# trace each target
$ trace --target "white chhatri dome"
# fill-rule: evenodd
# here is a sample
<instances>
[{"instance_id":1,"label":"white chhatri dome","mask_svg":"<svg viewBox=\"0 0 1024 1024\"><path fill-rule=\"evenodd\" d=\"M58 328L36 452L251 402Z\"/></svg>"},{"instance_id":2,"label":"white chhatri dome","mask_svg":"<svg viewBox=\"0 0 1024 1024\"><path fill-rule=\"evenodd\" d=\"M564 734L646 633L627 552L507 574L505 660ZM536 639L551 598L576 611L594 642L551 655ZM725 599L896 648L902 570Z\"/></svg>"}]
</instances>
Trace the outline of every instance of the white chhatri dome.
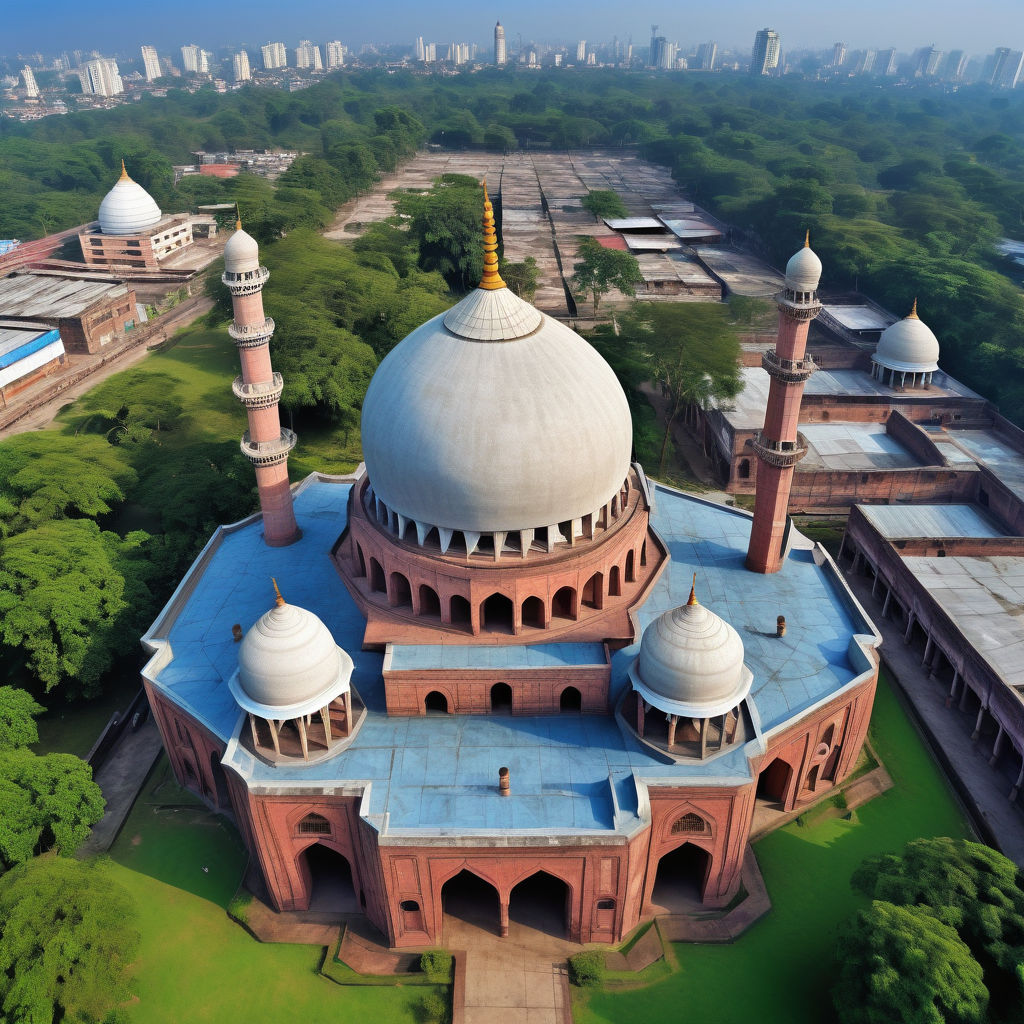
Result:
<instances>
[{"instance_id":1,"label":"white chhatri dome","mask_svg":"<svg viewBox=\"0 0 1024 1024\"><path fill-rule=\"evenodd\" d=\"M639 653L629 671L633 686L647 702L665 713L704 719L723 714L735 708L749 693L753 677L744 663L744 644L735 629L714 613L698 603L692 592L689 603L664 613L643 631Z\"/></svg>"},{"instance_id":2,"label":"white chhatri dome","mask_svg":"<svg viewBox=\"0 0 1024 1024\"><path fill-rule=\"evenodd\" d=\"M259 250L257 241L242 229L241 223L239 219L236 223L236 230L230 237L225 246L224 252L225 272L233 274L241 274L259 269Z\"/></svg>"},{"instance_id":3,"label":"white chhatri dome","mask_svg":"<svg viewBox=\"0 0 1024 1024\"><path fill-rule=\"evenodd\" d=\"M809 232L804 247L791 257L787 264L785 275L787 289L796 292L812 292L817 290L822 272L822 264L819 258L809 246Z\"/></svg>"},{"instance_id":4,"label":"white chhatri dome","mask_svg":"<svg viewBox=\"0 0 1024 1024\"><path fill-rule=\"evenodd\" d=\"M102 233L108 235L129 235L141 233L160 221L162 214L156 203L147 191L129 177L122 160L122 175L100 204L98 218Z\"/></svg>"},{"instance_id":5,"label":"white chhatri dome","mask_svg":"<svg viewBox=\"0 0 1024 1024\"><path fill-rule=\"evenodd\" d=\"M411 332L380 364L369 385L362 411L362 445L370 485L387 508L406 518L443 529L493 533L549 527L597 512L617 494L628 474L632 447L631 417L625 395L613 371L595 349L566 326L546 316L508 290L497 274L491 205L485 201L485 271L481 286L448 311Z\"/></svg>"},{"instance_id":6,"label":"white chhatri dome","mask_svg":"<svg viewBox=\"0 0 1024 1024\"><path fill-rule=\"evenodd\" d=\"M242 708L259 716L287 719L317 711L348 690L353 664L349 655L335 643L330 631L316 615L302 608L286 603L279 596L277 604L257 620L241 642L238 658L238 670L229 683L233 696Z\"/></svg>"},{"instance_id":7,"label":"white chhatri dome","mask_svg":"<svg viewBox=\"0 0 1024 1024\"><path fill-rule=\"evenodd\" d=\"M919 373L938 370L939 344L933 332L918 318L915 301L913 309L907 317L892 324L882 333L873 358L875 362L888 369L902 372Z\"/></svg>"}]
</instances>

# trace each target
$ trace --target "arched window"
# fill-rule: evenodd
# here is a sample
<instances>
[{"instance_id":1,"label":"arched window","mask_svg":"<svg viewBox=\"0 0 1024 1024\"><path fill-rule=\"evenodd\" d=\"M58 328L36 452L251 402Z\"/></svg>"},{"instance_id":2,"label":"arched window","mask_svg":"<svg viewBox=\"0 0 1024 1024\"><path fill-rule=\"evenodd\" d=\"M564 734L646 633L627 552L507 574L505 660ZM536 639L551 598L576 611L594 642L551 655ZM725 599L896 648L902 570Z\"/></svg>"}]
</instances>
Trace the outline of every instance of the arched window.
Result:
<instances>
[{"instance_id":1,"label":"arched window","mask_svg":"<svg viewBox=\"0 0 1024 1024\"><path fill-rule=\"evenodd\" d=\"M371 557L369 561L370 583L370 590L376 592L386 592L386 584L384 572L380 564L375 558Z\"/></svg>"},{"instance_id":2,"label":"arched window","mask_svg":"<svg viewBox=\"0 0 1024 1024\"><path fill-rule=\"evenodd\" d=\"M671 830L671 834L700 834L708 831L708 826L706 821L701 817L695 813L690 812L684 815L673 823Z\"/></svg>"},{"instance_id":3,"label":"arched window","mask_svg":"<svg viewBox=\"0 0 1024 1024\"><path fill-rule=\"evenodd\" d=\"M418 912L420 909L419 903L415 900L404 900L400 902L400 909L404 912L408 913L413 912Z\"/></svg>"},{"instance_id":4,"label":"arched window","mask_svg":"<svg viewBox=\"0 0 1024 1024\"><path fill-rule=\"evenodd\" d=\"M597 901L597 909L607 911L615 909L615 899L601 899Z\"/></svg>"},{"instance_id":5,"label":"arched window","mask_svg":"<svg viewBox=\"0 0 1024 1024\"><path fill-rule=\"evenodd\" d=\"M738 477L741 479L749 479L750 475L751 467L749 459L742 459L739 464L738 471Z\"/></svg>"},{"instance_id":6,"label":"arched window","mask_svg":"<svg viewBox=\"0 0 1024 1024\"><path fill-rule=\"evenodd\" d=\"M438 691L431 691L425 698L424 702L425 712L429 714L448 714L448 704L446 696Z\"/></svg>"},{"instance_id":7,"label":"arched window","mask_svg":"<svg viewBox=\"0 0 1024 1024\"><path fill-rule=\"evenodd\" d=\"M406 576L399 572L392 572L390 580L391 584L390 597L390 603L396 607L411 607L412 601L410 584Z\"/></svg>"},{"instance_id":8,"label":"arched window","mask_svg":"<svg viewBox=\"0 0 1024 1024\"><path fill-rule=\"evenodd\" d=\"M298 835L330 835L332 830L330 823L326 818L314 812L312 812L298 822L297 831Z\"/></svg>"}]
</instances>

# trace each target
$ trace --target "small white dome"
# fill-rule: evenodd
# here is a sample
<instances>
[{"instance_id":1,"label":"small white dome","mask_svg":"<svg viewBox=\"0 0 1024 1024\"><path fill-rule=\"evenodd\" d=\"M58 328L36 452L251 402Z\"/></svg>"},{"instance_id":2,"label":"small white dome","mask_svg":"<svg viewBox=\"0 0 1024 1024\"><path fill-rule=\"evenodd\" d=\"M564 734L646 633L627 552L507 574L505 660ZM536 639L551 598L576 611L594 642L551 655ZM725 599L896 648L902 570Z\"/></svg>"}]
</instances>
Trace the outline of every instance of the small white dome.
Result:
<instances>
[{"instance_id":1,"label":"small white dome","mask_svg":"<svg viewBox=\"0 0 1024 1024\"><path fill-rule=\"evenodd\" d=\"M812 292L817 290L822 272L822 262L810 247L809 240L804 247L791 257L787 264L785 276L787 289L796 292Z\"/></svg>"},{"instance_id":2,"label":"small white dome","mask_svg":"<svg viewBox=\"0 0 1024 1024\"><path fill-rule=\"evenodd\" d=\"M225 272L239 274L259 269L259 249L257 241L242 229L239 221L234 232L227 241L224 251Z\"/></svg>"},{"instance_id":3,"label":"small white dome","mask_svg":"<svg viewBox=\"0 0 1024 1024\"><path fill-rule=\"evenodd\" d=\"M873 360L886 368L901 372L921 373L938 370L939 344L934 334L917 316L915 301L914 309L907 317L892 324L881 334Z\"/></svg>"},{"instance_id":4,"label":"small white dome","mask_svg":"<svg viewBox=\"0 0 1024 1024\"><path fill-rule=\"evenodd\" d=\"M129 235L141 233L160 221L162 214L156 203L147 191L129 177L122 161L122 176L100 203L98 218L102 233L108 235Z\"/></svg>"},{"instance_id":5,"label":"small white dome","mask_svg":"<svg viewBox=\"0 0 1024 1024\"><path fill-rule=\"evenodd\" d=\"M453 308L416 329L385 357L371 380L362 409L362 446L370 484L387 507L413 520L443 528L485 533L539 528L582 517L600 509L618 492L629 471L632 445L631 417L625 395L613 371L595 349L568 327L544 315L500 284L476 289Z\"/></svg>"},{"instance_id":6,"label":"small white dome","mask_svg":"<svg viewBox=\"0 0 1024 1024\"><path fill-rule=\"evenodd\" d=\"M348 690L353 664L347 653L336 645L330 631L314 613L282 601L259 618L241 642L238 657L238 671L230 682L231 691L242 708L262 717L291 718L320 709Z\"/></svg>"},{"instance_id":7,"label":"small white dome","mask_svg":"<svg viewBox=\"0 0 1024 1024\"><path fill-rule=\"evenodd\" d=\"M639 653L629 671L635 689L653 706L666 713L696 718L714 717L735 708L749 693L753 676L744 663L743 641L732 626L691 597L692 602L664 613L643 631Z\"/></svg>"}]
</instances>

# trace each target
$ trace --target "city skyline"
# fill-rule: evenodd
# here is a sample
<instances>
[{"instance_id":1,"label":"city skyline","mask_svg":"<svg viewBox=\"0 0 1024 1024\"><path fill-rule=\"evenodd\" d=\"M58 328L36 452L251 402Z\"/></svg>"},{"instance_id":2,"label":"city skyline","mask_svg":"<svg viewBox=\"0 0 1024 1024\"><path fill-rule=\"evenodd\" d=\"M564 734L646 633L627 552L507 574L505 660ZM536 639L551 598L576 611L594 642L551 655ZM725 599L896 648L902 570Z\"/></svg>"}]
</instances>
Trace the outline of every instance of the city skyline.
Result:
<instances>
[{"instance_id":1,"label":"city skyline","mask_svg":"<svg viewBox=\"0 0 1024 1024\"><path fill-rule=\"evenodd\" d=\"M417 35L490 43L496 20L503 19L510 50L518 39L570 43L584 37L596 40L632 38L634 45L645 45L651 23L659 23L661 35L685 44L714 38L725 48L748 49L755 32L768 26L778 32L785 50L830 48L838 38L851 48L892 46L909 49L931 44L941 49L966 49L982 53L1004 44L1020 13L1012 0L980 0L965 20L962 5L945 0L928 3L918 0L895 9L881 0L865 0L822 9L809 19L805 8L788 0L768 7L749 0L732 0L725 8L701 9L682 17L677 7L660 1L624 17L621 6L569 3L556 9L528 0L504 11L498 6L467 21L464 6L445 1L431 6L429 13L405 0L395 0L384 11L356 9L341 14L323 0L300 0L284 9L265 0L252 0L243 24L234 13L191 0L183 0L172 8L146 8L142 17L137 4L112 0L97 11L66 0L54 0L45 17L36 9L13 9L4 20L8 53L77 48L122 51L156 39L164 49L202 37L208 45L231 47L253 46L276 37L292 37L300 24L302 36L321 39L345 38L357 44L412 45ZM395 21L408 26L408 38L393 38Z\"/></svg>"}]
</instances>

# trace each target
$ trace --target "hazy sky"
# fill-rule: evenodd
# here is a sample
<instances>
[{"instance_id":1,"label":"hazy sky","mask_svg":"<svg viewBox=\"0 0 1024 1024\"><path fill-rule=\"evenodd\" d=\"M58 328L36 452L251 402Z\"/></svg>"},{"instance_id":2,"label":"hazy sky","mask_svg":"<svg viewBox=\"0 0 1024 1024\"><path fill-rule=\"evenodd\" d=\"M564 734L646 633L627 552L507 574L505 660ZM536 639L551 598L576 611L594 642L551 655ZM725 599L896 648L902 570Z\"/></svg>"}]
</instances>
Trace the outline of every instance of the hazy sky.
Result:
<instances>
[{"instance_id":1,"label":"hazy sky","mask_svg":"<svg viewBox=\"0 0 1024 1024\"><path fill-rule=\"evenodd\" d=\"M780 31L784 50L808 47L823 48L840 39L851 48L895 46L905 52L927 44L982 53L1001 45L1024 49L1024 2L1018 0L828 0L814 4L792 0L727 0L684 3L653 0L643 4L597 0L519 0L514 4L499 0L493 11L467 0L377 0L376 4L340 0L57 0L35 3L6 0L0 26L0 52L56 51L75 48L111 52L151 41L164 51L191 40L209 48L241 42L251 46L277 38L292 47L300 36L318 41L337 38L354 47L366 41L410 42L420 33L429 41L487 41L495 19L500 17L512 45L521 32L524 41L574 41L582 37L600 44L616 35L645 45L654 21L663 35L682 44L714 39L721 45L748 48L756 29L768 26Z\"/></svg>"}]
</instances>

